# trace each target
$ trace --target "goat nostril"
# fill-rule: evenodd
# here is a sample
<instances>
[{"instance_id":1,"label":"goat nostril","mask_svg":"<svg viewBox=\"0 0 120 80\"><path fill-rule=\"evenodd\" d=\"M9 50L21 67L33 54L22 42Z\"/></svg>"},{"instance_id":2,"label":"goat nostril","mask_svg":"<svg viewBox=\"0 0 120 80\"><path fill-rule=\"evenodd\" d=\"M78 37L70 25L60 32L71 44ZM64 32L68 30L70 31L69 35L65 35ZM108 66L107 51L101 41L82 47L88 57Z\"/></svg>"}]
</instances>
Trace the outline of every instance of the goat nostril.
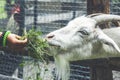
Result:
<instances>
[{"instance_id":1,"label":"goat nostril","mask_svg":"<svg viewBox=\"0 0 120 80\"><path fill-rule=\"evenodd\" d=\"M55 35L51 35L47 36L47 38L53 38L54 36Z\"/></svg>"}]
</instances>

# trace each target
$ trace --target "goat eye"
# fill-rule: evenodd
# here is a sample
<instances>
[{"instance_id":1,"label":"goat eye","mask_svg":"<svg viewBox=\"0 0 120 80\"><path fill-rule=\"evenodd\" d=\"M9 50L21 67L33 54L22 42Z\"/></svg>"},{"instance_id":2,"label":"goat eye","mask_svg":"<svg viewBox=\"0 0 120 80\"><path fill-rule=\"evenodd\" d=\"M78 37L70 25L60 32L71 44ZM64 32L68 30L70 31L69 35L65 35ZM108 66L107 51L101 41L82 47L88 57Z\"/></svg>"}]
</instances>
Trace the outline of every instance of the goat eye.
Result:
<instances>
[{"instance_id":1,"label":"goat eye","mask_svg":"<svg viewBox=\"0 0 120 80\"><path fill-rule=\"evenodd\" d=\"M80 30L82 31L77 31L84 35L89 35L89 33L85 30Z\"/></svg>"}]
</instances>

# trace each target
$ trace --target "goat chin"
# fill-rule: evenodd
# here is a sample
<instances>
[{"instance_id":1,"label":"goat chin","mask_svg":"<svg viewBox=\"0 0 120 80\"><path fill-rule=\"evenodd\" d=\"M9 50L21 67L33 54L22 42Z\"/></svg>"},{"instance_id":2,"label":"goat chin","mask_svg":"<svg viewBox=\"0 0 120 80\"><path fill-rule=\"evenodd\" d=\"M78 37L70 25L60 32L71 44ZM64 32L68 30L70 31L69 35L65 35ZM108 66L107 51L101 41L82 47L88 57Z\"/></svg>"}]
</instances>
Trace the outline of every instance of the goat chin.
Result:
<instances>
[{"instance_id":1,"label":"goat chin","mask_svg":"<svg viewBox=\"0 0 120 80\"><path fill-rule=\"evenodd\" d=\"M56 80L61 80L59 79L65 80L69 80L70 74L70 68L69 61L74 61L78 60L83 59L83 55L85 59L86 57L91 55L92 54L88 51L92 49L91 44L88 45L86 45L83 47L81 48L83 49L77 48L72 51L72 50L64 51L60 51L56 52L58 51L54 52L57 53L59 52L59 54L54 54L54 56L56 67L56 74L58 79ZM84 54L80 53L80 52L84 50ZM87 47L87 51L86 49ZM82 54L82 58L81 56Z\"/></svg>"},{"instance_id":2,"label":"goat chin","mask_svg":"<svg viewBox=\"0 0 120 80\"><path fill-rule=\"evenodd\" d=\"M68 80L69 79L70 73L69 61L66 60L63 55L58 55L54 56L56 67L57 68L56 73L58 79L56 80L62 80L60 79L64 80Z\"/></svg>"},{"instance_id":3,"label":"goat chin","mask_svg":"<svg viewBox=\"0 0 120 80\"><path fill-rule=\"evenodd\" d=\"M54 55L55 63L56 64L56 68L57 70L56 70L56 75L57 75L58 80L62 79L62 80L69 80L69 77L70 77L70 65L69 65L69 61L76 61L77 60L83 59L83 57L82 58L80 58L81 56L80 56L80 53L77 52L75 53L75 51L72 52L64 53L61 52L61 54L59 53L60 54ZM85 51L85 54L83 55L85 59L87 56L89 56L90 54L89 55L87 54L88 53L88 50ZM77 50L79 49L79 51L81 51L81 49L78 48ZM89 49L91 49L90 45L89 46L90 48ZM83 48L86 49L87 47ZM74 52L74 54L73 53ZM75 50L75 49L74 49Z\"/></svg>"}]
</instances>

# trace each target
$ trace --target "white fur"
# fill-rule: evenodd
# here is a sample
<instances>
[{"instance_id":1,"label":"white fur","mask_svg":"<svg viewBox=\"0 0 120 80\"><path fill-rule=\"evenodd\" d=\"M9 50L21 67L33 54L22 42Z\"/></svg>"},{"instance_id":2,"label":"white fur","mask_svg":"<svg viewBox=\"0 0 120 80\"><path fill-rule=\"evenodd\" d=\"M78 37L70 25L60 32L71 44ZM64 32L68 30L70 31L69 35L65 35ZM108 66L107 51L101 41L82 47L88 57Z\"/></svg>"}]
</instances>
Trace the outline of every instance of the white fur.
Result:
<instances>
[{"instance_id":1,"label":"white fur","mask_svg":"<svg viewBox=\"0 0 120 80\"><path fill-rule=\"evenodd\" d=\"M60 47L60 48L57 53L53 55L55 59L55 61L57 68L57 74L59 79L62 78L62 80L68 80L70 75L69 61L72 61L86 59L93 57L95 57L93 58L99 57L95 55L100 55L100 57L105 57L101 54L105 53L106 54L115 54L120 53L120 48L119 50L120 44L119 46L120 42L119 39L116 38L120 38L120 28L108 29L102 30L98 28L95 27L100 25L97 24L102 23L103 23L107 21L116 20L120 20L120 16L117 16L117 17L114 15L108 15L104 14L106 15L100 15L100 19L99 16L91 18L84 16L76 18L68 23L69 24L62 28L57 30L50 33L46 36L48 43L53 45L56 46ZM109 18L104 20L103 18ZM108 33L112 33L113 34L108 34ZM114 16L116 17L114 18L113 16Z\"/></svg>"}]
</instances>

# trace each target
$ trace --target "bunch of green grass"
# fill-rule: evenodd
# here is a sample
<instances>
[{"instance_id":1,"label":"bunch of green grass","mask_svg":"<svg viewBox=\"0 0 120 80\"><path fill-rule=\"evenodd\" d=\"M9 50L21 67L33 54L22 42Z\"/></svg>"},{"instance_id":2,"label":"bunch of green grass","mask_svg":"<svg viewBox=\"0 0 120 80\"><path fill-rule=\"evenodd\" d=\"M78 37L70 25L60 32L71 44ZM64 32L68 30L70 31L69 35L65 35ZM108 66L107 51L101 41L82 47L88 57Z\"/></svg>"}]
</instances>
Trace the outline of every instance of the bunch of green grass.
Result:
<instances>
[{"instance_id":1,"label":"bunch of green grass","mask_svg":"<svg viewBox=\"0 0 120 80\"><path fill-rule=\"evenodd\" d=\"M26 64L26 62L21 63L20 65L22 66L33 64L35 67L36 65L36 69L38 69L38 72L34 73L36 74L36 80L43 80L40 75L41 69L39 66L40 66L39 63L39 61L44 63L44 65L47 65L49 58L49 46L45 39L42 38L42 34L41 31L37 31L34 29L32 29L27 32L25 32L25 34L22 38L22 39L27 38L28 39L28 43L27 43L26 47L28 54L28 56L35 58L31 60L33 61L30 61L30 64L29 64L29 60ZM27 79L29 80L30 79L31 80L32 78L32 76ZM45 66L43 67L47 70L48 70Z\"/></svg>"},{"instance_id":2,"label":"bunch of green grass","mask_svg":"<svg viewBox=\"0 0 120 80\"><path fill-rule=\"evenodd\" d=\"M49 51L48 50L49 46L45 40L46 39L44 39L40 36L43 34L39 31L37 31L33 29L30 30L25 34L26 35L22 37L25 38L29 39L28 40L28 42L26 48L28 52L28 55L36 59L38 59L45 62L48 60Z\"/></svg>"}]
</instances>

